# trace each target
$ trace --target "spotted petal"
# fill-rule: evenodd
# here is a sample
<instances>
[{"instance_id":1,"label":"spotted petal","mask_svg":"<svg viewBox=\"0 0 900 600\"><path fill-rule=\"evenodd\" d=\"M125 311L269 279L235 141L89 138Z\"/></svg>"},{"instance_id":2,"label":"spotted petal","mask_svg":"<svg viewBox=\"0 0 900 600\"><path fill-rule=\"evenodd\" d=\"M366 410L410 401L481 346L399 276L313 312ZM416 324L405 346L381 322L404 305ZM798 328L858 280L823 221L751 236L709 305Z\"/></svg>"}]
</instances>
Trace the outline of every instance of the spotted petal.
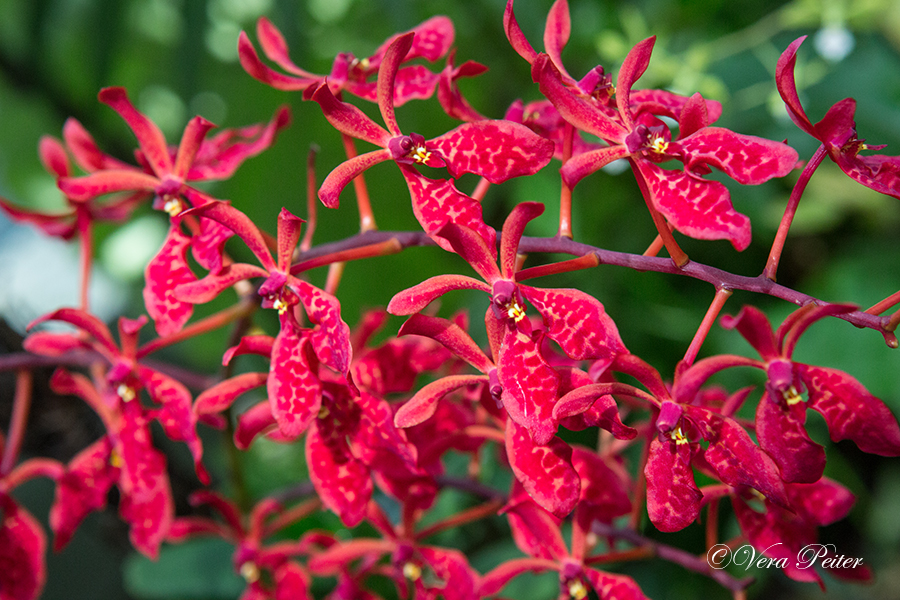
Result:
<instances>
[{"instance_id":1,"label":"spotted petal","mask_svg":"<svg viewBox=\"0 0 900 600\"><path fill-rule=\"evenodd\" d=\"M44 557L46 545L46 538L42 528L36 519L24 509L18 506L12 498L4 492L0 492L0 513L3 517L0 527L0 564L4 565L0 573L0 596L5 600L36 600L42 591L46 576Z\"/></svg>"},{"instance_id":2,"label":"spotted petal","mask_svg":"<svg viewBox=\"0 0 900 600\"><path fill-rule=\"evenodd\" d=\"M802 403L787 406L775 401L766 392L759 402L756 414L756 432L760 447L771 457L780 469L782 481L793 483L812 483L820 479L824 471L826 460L824 448L810 439L804 425L806 414L806 405Z\"/></svg>"},{"instance_id":3,"label":"spotted petal","mask_svg":"<svg viewBox=\"0 0 900 600\"><path fill-rule=\"evenodd\" d=\"M689 136L674 142L684 154L684 161L687 168L691 169L694 164L710 165L722 171L741 184L759 184L775 177L783 177L797 166L798 154L794 149L783 143L752 136L735 133L727 129L718 127L704 127Z\"/></svg>"},{"instance_id":4,"label":"spotted petal","mask_svg":"<svg viewBox=\"0 0 900 600\"><path fill-rule=\"evenodd\" d=\"M143 292L144 302L149 316L154 321L157 333L161 336L166 336L181 330L192 314L193 304L179 299L174 290L179 286L196 281L196 277L188 266L186 258L187 249L191 242L190 238L182 233L179 226L173 225L160 251L150 260L145 270L145 286Z\"/></svg>"},{"instance_id":5,"label":"spotted petal","mask_svg":"<svg viewBox=\"0 0 900 600\"><path fill-rule=\"evenodd\" d=\"M698 517L702 495L695 483L691 464L692 446L688 443L662 442L655 436L650 443L649 454L644 472L647 483L647 506L650 520L660 531L669 532L679 531L694 522Z\"/></svg>"},{"instance_id":6,"label":"spotted petal","mask_svg":"<svg viewBox=\"0 0 900 600\"><path fill-rule=\"evenodd\" d=\"M310 477L325 506L337 513L347 527L353 527L359 524L365 516L367 506L373 490L373 486L368 469L364 464L352 455L349 447L343 437L333 437L323 434L318 424L314 424L308 431L306 442L306 460L309 467Z\"/></svg>"},{"instance_id":7,"label":"spotted petal","mask_svg":"<svg viewBox=\"0 0 900 600\"><path fill-rule=\"evenodd\" d=\"M540 353L540 334L536 331L537 336L535 340L514 328L506 328L497 363L499 379L503 389L502 399L507 412L512 420L527 429L536 444L546 444L553 438L558 425L552 414L553 408L558 398L559 376Z\"/></svg>"},{"instance_id":8,"label":"spotted petal","mask_svg":"<svg viewBox=\"0 0 900 600\"><path fill-rule=\"evenodd\" d=\"M527 429L518 425L513 421L507 421L506 446L507 454L513 473L536 503L560 519L572 511L579 498L580 486L580 479L577 472L572 465L572 448L560 439L554 436L544 445L538 445L533 442Z\"/></svg>"},{"instance_id":9,"label":"spotted petal","mask_svg":"<svg viewBox=\"0 0 900 600\"><path fill-rule=\"evenodd\" d=\"M294 326L287 325L281 328L272 350L270 372L267 382L267 389L272 411L282 433L289 438L297 437L305 430L318 413L321 405L321 383L311 369L308 353L312 351L308 333L298 331Z\"/></svg>"}]
</instances>

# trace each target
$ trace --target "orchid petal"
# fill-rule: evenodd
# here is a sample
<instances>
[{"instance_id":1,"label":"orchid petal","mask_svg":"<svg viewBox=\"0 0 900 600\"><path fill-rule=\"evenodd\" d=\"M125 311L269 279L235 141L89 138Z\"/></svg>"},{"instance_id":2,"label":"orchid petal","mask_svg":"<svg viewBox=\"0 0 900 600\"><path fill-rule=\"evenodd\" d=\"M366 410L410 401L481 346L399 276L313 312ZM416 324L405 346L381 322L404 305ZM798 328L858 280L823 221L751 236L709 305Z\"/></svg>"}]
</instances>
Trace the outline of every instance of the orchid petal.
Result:
<instances>
[{"instance_id":1,"label":"orchid petal","mask_svg":"<svg viewBox=\"0 0 900 600\"><path fill-rule=\"evenodd\" d=\"M623 144L595 149L576 155L566 162L560 170L564 183L570 188L574 188L582 179L616 160L629 156L629 151Z\"/></svg>"},{"instance_id":2,"label":"orchid petal","mask_svg":"<svg viewBox=\"0 0 900 600\"><path fill-rule=\"evenodd\" d=\"M265 277L269 274L263 269L254 265L239 263L233 263L215 275L209 275L199 280L178 285L174 291L174 298L193 304L201 304L209 302L215 298L225 289L240 281L257 277Z\"/></svg>"},{"instance_id":3,"label":"orchid petal","mask_svg":"<svg viewBox=\"0 0 900 600\"><path fill-rule=\"evenodd\" d=\"M227 201L214 201L192 209L184 214L195 214L217 222L231 230L241 238L267 271L271 272L277 270L277 266L274 261L263 236L260 230L247 215L231 206Z\"/></svg>"},{"instance_id":4,"label":"orchid petal","mask_svg":"<svg viewBox=\"0 0 900 600\"><path fill-rule=\"evenodd\" d=\"M447 164L451 176L456 178L466 173L473 173L484 177L492 183L500 183L515 177L534 174L549 163L553 155L554 147L551 141L538 135L524 125L504 120L482 120L461 125L449 132L427 142L428 149L437 151Z\"/></svg>"},{"instance_id":5,"label":"orchid petal","mask_svg":"<svg viewBox=\"0 0 900 600\"><path fill-rule=\"evenodd\" d=\"M284 70L300 77L311 78L318 78L318 76L308 72L296 66L291 60L288 55L288 48L284 38L279 30L266 17L262 16L257 21L256 31L261 46L266 56Z\"/></svg>"},{"instance_id":6,"label":"orchid petal","mask_svg":"<svg viewBox=\"0 0 900 600\"><path fill-rule=\"evenodd\" d=\"M530 64L534 63L538 55L528 41L521 29L515 17L513 9L513 0L508 0L504 12L504 28L508 39L515 51Z\"/></svg>"},{"instance_id":7,"label":"orchid petal","mask_svg":"<svg viewBox=\"0 0 900 600\"><path fill-rule=\"evenodd\" d=\"M288 285L298 295L310 321L315 325L310 336L311 346L319 360L336 371L347 375L352 357L349 326L341 319L341 310L339 301L335 297L304 281L291 277Z\"/></svg>"},{"instance_id":8,"label":"orchid petal","mask_svg":"<svg viewBox=\"0 0 900 600\"><path fill-rule=\"evenodd\" d=\"M644 472L647 484L647 508L651 522L661 531L668 532L678 531L685 528L698 518L702 494L695 484L691 464L692 446L688 443L661 442L655 436L650 443L648 458Z\"/></svg>"},{"instance_id":9,"label":"orchid petal","mask_svg":"<svg viewBox=\"0 0 900 600\"><path fill-rule=\"evenodd\" d=\"M736 316L725 315L719 320L723 328L730 329L736 329L760 355L765 362L781 356L780 344L776 339L769 321L763 312L752 306L744 306Z\"/></svg>"},{"instance_id":10,"label":"orchid petal","mask_svg":"<svg viewBox=\"0 0 900 600\"><path fill-rule=\"evenodd\" d=\"M539 337L535 340L514 328L507 328L497 361L499 380L503 388L502 400L511 419L528 430L536 444L546 444L552 439L557 429L557 424L552 415L553 409L558 397L559 376L541 355Z\"/></svg>"},{"instance_id":11,"label":"orchid petal","mask_svg":"<svg viewBox=\"0 0 900 600\"><path fill-rule=\"evenodd\" d=\"M368 503L373 491L373 486L367 467L354 457L345 441L337 436L338 432L334 432L335 436L325 434L320 430L321 424L316 422L309 428L306 441L306 462L309 467L310 477L323 503L338 515L347 527L353 527L359 524L365 516Z\"/></svg>"},{"instance_id":12,"label":"orchid petal","mask_svg":"<svg viewBox=\"0 0 900 600\"><path fill-rule=\"evenodd\" d=\"M279 433L278 424L273 414L270 401L265 400L254 405L239 416L234 435L234 442L237 449L245 450L249 448L257 435Z\"/></svg>"},{"instance_id":13,"label":"orchid petal","mask_svg":"<svg viewBox=\"0 0 900 600\"><path fill-rule=\"evenodd\" d=\"M124 88L118 87L110 87L102 89L98 95L99 100L112 108L123 118L135 134L142 152L155 174L159 176L173 173L173 162L168 150L165 138L160 129L148 118L137 110L130 101Z\"/></svg>"},{"instance_id":14,"label":"orchid petal","mask_svg":"<svg viewBox=\"0 0 900 600\"><path fill-rule=\"evenodd\" d=\"M412 45L415 34L410 31L395 38L385 51L379 69L377 80L377 93L379 109L387 129L395 136L400 134L400 130L397 124L394 111L393 96L393 90L398 68Z\"/></svg>"},{"instance_id":15,"label":"orchid petal","mask_svg":"<svg viewBox=\"0 0 900 600\"><path fill-rule=\"evenodd\" d=\"M42 591L46 577L46 567L44 559L46 548L46 537L40 524L29 512L18 506L14 500L4 492L0 492L0 512L3 516L3 520L0 524L0 562L4 567L0 575L0 593L4 600L36 600Z\"/></svg>"},{"instance_id":16,"label":"orchid petal","mask_svg":"<svg viewBox=\"0 0 900 600\"><path fill-rule=\"evenodd\" d=\"M619 354L623 354L628 352L620 338L614 321L605 312L603 305L590 295L575 289L542 289L519 285L522 294L542 315L547 331L547 336L556 341L568 356L576 360L597 359L610 360Z\"/></svg>"},{"instance_id":17,"label":"orchid petal","mask_svg":"<svg viewBox=\"0 0 900 600\"><path fill-rule=\"evenodd\" d=\"M900 456L900 426L891 411L881 400L874 396L854 378L841 371L797 363L793 363L809 392L808 406L821 414L826 420L832 441L850 439L864 452L885 456Z\"/></svg>"},{"instance_id":18,"label":"orchid petal","mask_svg":"<svg viewBox=\"0 0 900 600\"><path fill-rule=\"evenodd\" d=\"M193 411L200 416L217 414L229 408L238 397L250 390L265 385L268 377L266 373L249 372L240 374L225 380L205 390L195 399Z\"/></svg>"},{"instance_id":19,"label":"orchid petal","mask_svg":"<svg viewBox=\"0 0 900 600\"><path fill-rule=\"evenodd\" d=\"M651 55L656 38L652 36L636 44L628 54L620 67L616 87L616 101L620 115L627 130L633 130L634 124L631 113L630 100L631 89L634 83L641 77L648 67Z\"/></svg>"},{"instance_id":20,"label":"orchid petal","mask_svg":"<svg viewBox=\"0 0 900 600\"><path fill-rule=\"evenodd\" d=\"M458 357L461 358L485 375L493 368L494 364L468 334L458 325L446 319L418 314L413 314L400 328L397 336L412 335L425 336L440 343Z\"/></svg>"},{"instance_id":21,"label":"orchid petal","mask_svg":"<svg viewBox=\"0 0 900 600\"><path fill-rule=\"evenodd\" d=\"M798 155L796 151L785 144L753 136L738 134L727 129L716 127L705 127L683 139L679 139L677 144L685 153L685 165L690 171L694 164L709 165L719 169L741 184L759 184L772 178L785 176L797 165Z\"/></svg>"},{"instance_id":22,"label":"orchid petal","mask_svg":"<svg viewBox=\"0 0 900 600\"><path fill-rule=\"evenodd\" d=\"M353 105L339 101L331 91L327 85L323 84L318 87L311 97L315 101L319 103L328 122L340 132L352 137L366 141L378 146L386 148L390 139L393 135L377 124L362 111Z\"/></svg>"},{"instance_id":23,"label":"orchid petal","mask_svg":"<svg viewBox=\"0 0 900 600\"><path fill-rule=\"evenodd\" d=\"M185 179L204 138L209 130L216 126L201 116L196 116L188 122L178 147L172 172L172 175L180 179Z\"/></svg>"},{"instance_id":24,"label":"orchid petal","mask_svg":"<svg viewBox=\"0 0 900 600\"><path fill-rule=\"evenodd\" d=\"M327 208L335 208L339 207L339 198L342 191L350 182L366 170L377 164L390 160L391 156L389 150L383 149L362 154L345 161L336 167L327 175L318 192L318 197Z\"/></svg>"},{"instance_id":25,"label":"orchid petal","mask_svg":"<svg viewBox=\"0 0 900 600\"><path fill-rule=\"evenodd\" d=\"M813 137L818 137L815 130L801 105L797 91L794 73L796 62L796 53L807 36L803 35L792 42L779 58L775 72L776 86L785 104L789 117L798 127Z\"/></svg>"},{"instance_id":26,"label":"orchid petal","mask_svg":"<svg viewBox=\"0 0 900 600\"><path fill-rule=\"evenodd\" d=\"M238 54L241 65L248 74L255 79L274 88L285 91L305 90L324 81L324 77L310 74L301 75L298 77L292 76L273 70L261 61L246 33L241 31L238 38ZM260 39L265 51L265 43L261 34ZM278 64L287 70L292 71L295 69L287 69L285 65Z\"/></svg>"},{"instance_id":27,"label":"orchid petal","mask_svg":"<svg viewBox=\"0 0 900 600\"><path fill-rule=\"evenodd\" d=\"M458 275L439 275L430 278L423 282L412 287L397 293L390 301L386 310L393 315L411 315L420 311L435 299L452 290L463 289L476 289L491 294L491 288L483 282L470 277Z\"/></svg>"},{"instance_id":28,"label":"orchid petal","mask_svg":"<svg viewBox=\"0 0 900 600\"><path fill-rule=\"evenodd\" d=\"M584 573L599 598L614 598L617 600L648 600L635 580L626 575L610 573L591 568L585 568Z\"/></svg>"},{"instance_id":29,"label":"orchid petal","mask_svg":"<svg viewBox=\"0 0 900 600\"><path fill-rule=\"evenodd\" d=\"M306 221L290 213L284 206L278 216L278 227L277 242L278 246L277 257L278 269L284 272L289 270L293 253L299 241L301 234L301 224Z\"/></svg>"},{"instance_id":30,"label":"orchid petal","mask_svg":"<svg viewBox=\"0 0 900 600\"><path fill-rule=\"evenodd\" d=\"M755 425L760 448L769 455L780 469L781 479L787 483L813 483L821 478L826 464L825 448L810 439L804 426L806 406L802 403L787 406L775 401L767 394L763 394L757 407Z\"/></svg>"},{"instance_id":31,"label":"orchid petal","mask_svg":"<svg viewBox=\"0 0 900 600\"><path fill-rule=\"evenodd\" d=\"M516 268L516 260L518 247L527 223L544 213L544 204L537 202L524 202L515 206L505 220L503 226L501 236L501 243L499 256L500 262L500 273L503 279L513 280ZM486 282L493 283L493 280L486 278Z\"/></svg>"},{"instance_id":32,"label":"orchid petal","mask_svg":"<svg viewBox=\"0 0 900 600\"><path fill-rule=\"evenodd\" d=\"M192 314L193 304L182 300L176 292L176 287L197 281L196 277L187 264L186 255L191 239L182 233L179 226L173 224L161 249L148 263L145 270L145 286L143 290L143 298L148 314L155 324L156 330L159 336L166 336L181 330Z\"/></svg>"},{"instance_id":33,"label":"orchid petal","mask_svg":"<svg viewBox=\"0 0 900 600\"><path fill-rule=\"evenodd\" d=\"M436 411L440 400L445 396L463 387L486 383L486 378L482 375L451 375L432 382L424 386L409 400L398 409L394 417L394 423L396 427L404 428L415 426L429 419Z\"/></svg>"},{"instance_id":34,"label":"orchid petal","mask_svg":"<svg viewBox=\"0 0 900 600\"><path fill-rule=\"evenodd\" d=\"M467 227L448 222L434 234L448 241L453 250L471 266L488 284L492 284L501 278L501 274L497 267L495 259L496 252L495 245L488 245L478 233Z\"/></svg>"},{"instance_id":35,"label":"orchid petal","mask_svg":"<svg viewBox=\"0 0 900 600\"><path fill-rule=\"evenodd\" d=\"M307 353L312 349L308 334L297 331L293 325L282 326L272 349L270 373L267 383L267 389L272 411L282 433L289 438L295 438L303 432L317 415L322 402L320 381L311 369Z\"/></svg>"},{"instance_id":36,"label":"orchid petal","mask_svg":"<svg viewBox=\"0 0 900 600\"><path fill-rule=\"evenodd\" d=\"M107 326L99 319L93 315L80 309L62 308L32 321L28 326L29 330L41 323L54 320L66 322L82 330L92 337L98 344L98 350L104 353L107 358L112 359L119 356L119 349L115 343Z\"/></svg>"},{"instance_id":37,"label":"orchid petal","mask_svg":"<svg viewBox=\"0 0 900 600\"><path fill-rule=\"evenodd\" d=\"M538 445L533 442L527 429L518 425L513 421L508 421L506 433L506 450L513 473L536 503L555 516L562 518L573 510L579 498L580 486L580 479L571 462L572 448L555 435L544 445Z\"/></svg>"},{"instance_id":38,"label":"orchid petal","mask_svg":"<svg viewBox=\"0 0 900 600\"><path fill-rule=\"evenodd\" d=\"M545 26L543 41L545 50L555 65L565 77L571 79L563 65L561 55L569 39L571 31L571 23L568 2L564 0L556 0L549 11Z\"/></svg>"},{"instance_id":39,"label":"orchid petal","mask_svg":"<svg viewBox=\"0 0 900 600\"><path fill-rule=\"evenodd\" d=\"M558 519L529 498L526 500L513 503L503 508L502 512L506 514L516 546L524 553L536 558L559 561L564 560L568 555L568 551L560 529Z\"/></svg>"},{"instance_id":40,"label":"orchid petal","mask_svg":"<svg viewBox=\"0 0 900 600\"><path fill-rule=\"evenodd\" d=\"M112 169L97 172L81 177L65 177L58 180L58 187L66 196L74 201L86 201L112 192L139 190L149 192L153 192L160 183L160 178L136 170Z\"/></svg>"}]
</instances>

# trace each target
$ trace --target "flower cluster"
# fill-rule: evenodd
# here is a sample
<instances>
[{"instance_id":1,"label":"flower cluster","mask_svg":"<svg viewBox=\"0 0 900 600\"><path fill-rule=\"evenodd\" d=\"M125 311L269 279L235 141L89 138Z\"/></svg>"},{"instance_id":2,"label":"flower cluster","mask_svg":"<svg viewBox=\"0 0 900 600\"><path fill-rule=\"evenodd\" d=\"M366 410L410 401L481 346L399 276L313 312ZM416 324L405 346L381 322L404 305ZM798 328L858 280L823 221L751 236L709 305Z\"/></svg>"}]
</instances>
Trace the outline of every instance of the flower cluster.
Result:
<instances>
[{"instance_id":1,"label":"flower cluster","mask_svg":"<svg viewBox=\"0 0 900 600\"><path fill-rule=\"evenodd\" d=\"M312 598L315 581L330 581L329 599L378 598L385 577L403 598L465 600L500 597L508 583L527 572L557 572L561 598L643 599L640 582L600 565L656 557L713 578L738 596L748 583L724 573L714 576L701 548L679 549L641 535L643 515L660 532L675 532L705 519L708 546L718 543L718 503L729 498L742 540L774 559L788 558L817 539L817 529L847 515L855 499L847 488L826 476L826 452L805 429L808 409L821 413L832 441L850 440L864 453L900 457L900 427L890 408L847 373L793 359L801 335L817 321L835 316L877 331L895 348L898 316L877 316L900 301L898 293L864 313L852 305L827 303L774 283L775 248L764 277L746 278L688 261L672 232L702 240L728 240L738 252L751 244L750 218L735 210L727 185L708 177L714 167L742 186L787 176L802 164L791 146L712 125L723 111L718 101L658 89L634 90L650 62L656 38L641 40L627 54L615 77L600 65L575 80L561 62L571 26L567 1L556 0L545 23L544 52L535 51L521 30L508 0L503 27L514 50L529 63L540 102L514 102L501 120L485 117L463 96L457 81L486 71L473 61L456 66L452 22L439 16L390 38L367 59L340 53L328 75L315 75L293 64L285 38L267 18L259 19L256 35L270 68L243 31L238 42L241 65L257 81L317 103L327 121L344 137L347 160L335 166L312 194L307 222L286 208L258 225L234 202L219 199L193 182L229 178L243 161L267 149L290 120L284 108L270 122L207 136L213 125L198 115L188 123L178 147L168 146L159 128L130 102L124 88L104 88L98 98L120 115L138 138L134 165L104 154L77 120L67 121L62 141L42 139L39 154L72 209L64 214L42 214L0 202L7 214L57 236L82 238L84 290L91 270L91 227L98 221L123 221L144 200L170 215L168 236L145 270L144 316L120 319L116 337L86 303L42 316L29 326L17 382L16 411L27 410L31 388L28 361L57 366L49 382L54 392L79 397L97 414L106 433L65 464L39 457L17 463L25 420L16 418L0 443L0 600L37 599L45 578L45 533L10 493L25 480L39 475L54 480L56 495L49 517L56 550L66 546L87 514L104 508L113 487L134 548L153 559L163 545L211 534L235 546L233 567L248 583L242 599ZM603 263L685 275L713 283L717 295L682 360L666 373L628 350L628 327L585 290L525 285L529 279L593 268ZM628 162L660 239L671 258L620 254L571 240L572 196L576 184L616 159ZM826 152L855 182L898 197L898 159L859 154L869 148L856 137L852 100L841 101L815 126L801 107L793 73L800 39L790 45L776 66L776 84L794 123L823 144L795 188L796 199ZM479 276L439 273L393 295L385 310L371 310L351 330L336 292L343 263L400 251L415 244L451 254ZM219 473L208 474L198 428L221 429L237 451L266 438L304 454L310 480L264 498L229 498ZM556 159L561 188L559 235L529 239L525 230L546 211L544 202L522 201L509 211L498 232L485 218L490 187L543 170ZM719 323L747 340L760 357L697 354L733 289L776 295L801 305L775 331L761 310L748 305ZM420 232L378 232L363 178L372 166L390 160L399 167ZM440 545L432 538L440 532L490 518L508 530L521 555L477 570L462 549ZM193 377L150 354L230 324L233 330L217 376ZM313 246L316 198L333 210L352 181L363 231L345 240ZM190 500L198 513L178 516L165 453L154 434L155 427L190 450L198 482ZM432 136L400 130L395 107L434 97L459 126ZM439 298L459 290L477 290L485 314L440 316ZM723 389L711 377L729 369L760 370L760 391ZM351 534L294 528L321 507L335 514ZM472 496L466 507L450 513L440 502L451 489ZM785 563L784 573L795 580L824 582L820 573ZM568 253L574 258L525 267L526 254ZM194 307L216 301L233 304L210 316L194 319ZM343 96L376 103L383 126ZM838 576L866 580L872 573L863 567L832 570ZM382 332L389 314L408 317L396 334ZM248 354L269 365L265 370L236 370ZM311 284L308 272L331 264L325 285ZM585 431L599 440L593 448L572 441L572 431ZM483 476L490 469L510 474L504 490ZM480 179L471 194L458 181L466 173ZM139 333L150 320L157 336L141 343ZM358 155L354 139L376 147ZM421 63L447 59L439 72ZM249 250L255 263L237 260ZM268 308L273 319L255 319Z\"/></svg>"}]
</instances>

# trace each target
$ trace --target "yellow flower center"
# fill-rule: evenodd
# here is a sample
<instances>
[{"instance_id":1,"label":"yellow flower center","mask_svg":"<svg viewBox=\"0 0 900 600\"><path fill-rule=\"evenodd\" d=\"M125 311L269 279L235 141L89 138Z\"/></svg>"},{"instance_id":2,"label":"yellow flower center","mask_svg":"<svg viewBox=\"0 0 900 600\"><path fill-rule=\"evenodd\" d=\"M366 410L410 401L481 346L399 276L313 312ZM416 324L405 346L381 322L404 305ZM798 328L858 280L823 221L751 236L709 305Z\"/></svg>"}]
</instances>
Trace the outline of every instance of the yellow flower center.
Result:
<instances>
[{"instance_id":1,"label":"yellow flower center","mask_svg":"<svg viewBox=\"0 0 900 600\"><path fill-rule=\"evenodd\" d=\"M279 315L283 315L287 310L288 306L281 298L277 298L273 303L272 307L278 311Z\"/></svg>"},{"instance_id":2,"label":"yellow flower center","mask_svg":"<svg viewBox=\"0 0 900 600\"><path fill-rule=\"evenodd\" d=\"M417 581L422 575L422 571L420 567L412 562L406 562L403 566L402 572L404 577L412 581Z\"/></svg>"},{"instance_id":3,"label":"yellow flower center","mask_svg":"<svg viewBox=\"0 0 900 600\"><path fill-rule=\"evenodd\" d=\"M415 151L412 157L416 162L420 164L425 163L430 159L431 153L425 146L420 145L416 147Z\"/></svg>"},{"instance_id":4,"label":"yellow flower center","mask_svg":"<svg viewBox=\"0 0 900 600\"><path fill-rule=\"evenodd\" d=\"M668 146L668 142L661 136L655 136L650 143L650 149L659 154L664 154L667 150Z\"/></svg>"},{"instance_id":5,"label":"yellow flower center","mask_svg":"<svg viewBox=\"0 0 900 600\"><path fill-rule=\"evenodd\" d=\"M119 396L123 401L128 402L132 401L136 396L134 389L127 385L123 383L118 386L116 391Z\"/></svg>"},{"instance_id":6,"label":"yellow flower center","mask_svg":"<svg viewBox=\"0 0 900 600\"><path fill-rule=\"evenodd\" d=\"M588 591L584 583L580 580L577 579L570 582L568 586L568 592L571 598L575 600L582 600L587 597Z\"/></svg>"},{"instance_id":7,"label":"yellow flower center","mask_svg":"<svg viewBox=\"0 0 900 600\"><path fill-rule=\"evenodd\" d=\"M679 426L674 429L670 435L677 445L687 444L688 440L683 433L681 427Z\"/></svg>"},{"instance_id":8,"label":"yellow flower center","mask_svg":"<svg viewBox=\"0 0 900 600\"><path fill-rule=\"evenodd\" d=\"M509 305L507 312L508 316L512 319L517 323L526 317L525 311L514 299Z\"/></svg>"},{"instance_id":9,"label":"yellow flower center","mask_svg":"<svg viewBox=\"0 0 900 600\"><path fill-rule=\"evenodd\" d=\"M782 392L784 399L789 406L791 406L802 402L802 398L795 386L791 386L783 392Z\"/></svg>"},{"instance_id":10,"label":"yellow flower center","mask_svg":"<svg viewBox=\"0 0 900 600\"><path fill-rule=\"evenodd\" d=\"M253 583L259 580L260 575L260 571L256 564L250 560L241 565L240 570L241 576L249 583Z\"/></svg>"},{"instance_id":11,"label":"yellow flower center","mask_svg":"<svg viewBox=\"0 0 900 600\"><path fill-rule=\"evenodd\" d=\"M120 454L116 449L112 449L109 459L109 463L113 468L119 468L123 466L124 462Z\"/></svg>"},{"instance_id":12,"label":"yellow flower center","mask_svg":"<svg viewBox=\"0 0 900 600\"><path fill-rule=\"evenodd\" d=\"M181 201L178 197L169 197L163 205L163 209L170 217L174 217L178 215L183 209L183 205Z\"/></svg>"}]
</instances>

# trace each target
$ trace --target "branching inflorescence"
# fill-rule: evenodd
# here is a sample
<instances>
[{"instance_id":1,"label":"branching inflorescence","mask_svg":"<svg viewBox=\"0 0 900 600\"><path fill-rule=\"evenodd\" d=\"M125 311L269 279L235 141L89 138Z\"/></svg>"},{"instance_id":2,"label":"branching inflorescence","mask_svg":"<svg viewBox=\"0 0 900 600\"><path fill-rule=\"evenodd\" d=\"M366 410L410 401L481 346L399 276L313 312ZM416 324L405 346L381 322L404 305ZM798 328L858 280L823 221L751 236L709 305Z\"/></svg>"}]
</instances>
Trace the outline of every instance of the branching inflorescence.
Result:
<instances>
[{"instance_id":1,"label":"branching inflorescence","mask_svg":"<svg viewBox=\"0 0 900 600\"><path fill-rule=\"evenodd\" d=\"M723 107L714 100L657 90L632 90L650 63L655 38L643 39L628 53L615 78L598 66L576 81L560 61L571 28L566 0L556 0L547 19L543 53L533 49L520 29L508 0L503 27L513 47L529 64L544 101L510 106L505 119L484 118L461 94L456 80L485 72L476 62L454 66L453 23L440 16L389 39L368 59L339 54L329 75L314 75L293 64L285 40L272 22L260 18L256 34L268 67L244 32L238 42L241 64L252 77L279 90L300 91L342 135L348 159L325 176L317 197L331 209L352 181L359 208L360 234L324 244L300 243L304 221L284 208L267 223L255 223L241 211L242 199L218 200L191 182L230 177L244 160L264 151L291 119L285 108L267 123L205 137L214 126L200 116L190 120L176 148L118 87L101 90L99 97L125 120L139 142L134 165L104 154L78 121L66 122L63 141L42 139L39 153L72 209L54 216L1 203L7 214L58 237L80 237L83 256L81 305L44 315L31 325L23 353L0 357L0 368L18 372L13 420L0 448L0 599L32 600L44 584L45 533L9 492L31 477L50 477L57 487L50 520L57 550L66 545L87 513L103 508L113 486L135 550L155 558L162 544L210 534L235 544L234 569L248 581L244 598L309 598L315 578L337 579L328 598L376 598L369 582L379 576L394 580L400 597L463 600L499 597L507 583L527 572L558 572L561 598L644 599L640 583L602 565L633 560L665 560L710 577L740 598L751 581L732 577L701 557L718 546L718 504L730 500L741 536L728 545L750 544L795 580L823 582L820 572L797 563L802 548L817 541L817 528L846 516L855 500L847 488L825 476L826 453L804 426L809 408L823 415L832 441L851 440L865 453L900 456L900 428L889 408L846 372L793 360L798 338L818 320L835 316L880 333L893 348L899 316L878 316L900 301L897 293L863 313L852 305L827 303L774 282L782 247L805 185L826 154L856 182L900 199L900 159L869 154L854 130L852 98L838 103L814 126L801 106L792 72L802 37L789 46L776 67L776 84L793 122L823 145L804 166L762 276L745 277L689 260L673 235L728 240L738 252L751 244L750 219L734 209L726 185L706 177L715 168L743 186L783 177L804 165L789 145L714 127ZM662 372L626 348L630 328L584 290L526 286L526 280L603 265L687 276L712 284L716 297L683 360ZM164 452L154 446L150 428L155 420L170 438L188 444L201 484L210 486L197 426L225 429L236 449L248 449L260 435L287 445L303 440L310 481L246 507L207 487L193 494L192 504L213 507L219 516L176 516ZM172 219L166 242L146 267L145 317L119 320L118 340L90 310L87 299L94 223L126 220L137 205L148 200ZM572 240L573 187L614 160L627 160L659 235L654 251L641 257ZM313 268L402 251L414 245L457 255L481 277L441 273L395 294L384 311L370 311L353 330L344 321L336 291L339 268L320 289L304 277ZM49 385L58 393L79 396L100 416L107 433L65 465L43 457L18 461L31 398L32 368L57 366ZM557 159L561 185L559 235L548 239L523 236L529 223L544 213L544 203L523 201L509 212L499 231L483 219L490 186L535 174ZM181 380L147 358L159 349L232 324L234 345L222 351L224 366L252 353L268 361L268 370ZM760 357L714 355L695 360L701 344L734 289L775 296L800 306L776 330L753 305L719 321L748 340ZM460 549L441 547L428 538L439 532L501 515L522 555L478 572ZM385 160L397 163L421 231L378 231L364 179L367 169ZM400 130L394 108L436 95L447 114L465 122L435 138ZM283 530L323 506L350 528L366 523L370 537L312 530L288 540ZM751 407L752 389L726 390L708 381L719 372L743 366L765 372L764 391ZM432 301L459 288L483 294L484 315L439 315ZM681 549L644 535L646 529L676 532L700 521L705 510L707 548ZM435 519L428 515L448 487L472 496L470 508ZM495 468L512 472L512 489L499 489L478 476L491 445L499 446ZM280 327L271 336L249 328L259 308L276 310ZM231 308L192 322L193 306L237 295ZM827 562L833 575L857 580L872 577L865 565ZM224 248L233 235L251 251L258 264L236 262ZM373 344L389 313L409 317L396 335ZM377 104L384 127L343 98L345 93ZM238 414L234 403L245 393L264 386L267 398ZM528 253L572 255L570 260L521 268ZM471 458L468 478L446 472L450 452ZM567 431L599 431L596 448L570 443ZM138 345L138 331L150 319L159 337ZM482 178L471 194L456 186L463 173ZM62 334L39 326L51 321L68 322L76 331ZM444 59L447 67L435 73L420 62ZM358 155L354 138L377 147ZM315 498L289 506L298 494Z\"/></svg>"}]
</instances>

